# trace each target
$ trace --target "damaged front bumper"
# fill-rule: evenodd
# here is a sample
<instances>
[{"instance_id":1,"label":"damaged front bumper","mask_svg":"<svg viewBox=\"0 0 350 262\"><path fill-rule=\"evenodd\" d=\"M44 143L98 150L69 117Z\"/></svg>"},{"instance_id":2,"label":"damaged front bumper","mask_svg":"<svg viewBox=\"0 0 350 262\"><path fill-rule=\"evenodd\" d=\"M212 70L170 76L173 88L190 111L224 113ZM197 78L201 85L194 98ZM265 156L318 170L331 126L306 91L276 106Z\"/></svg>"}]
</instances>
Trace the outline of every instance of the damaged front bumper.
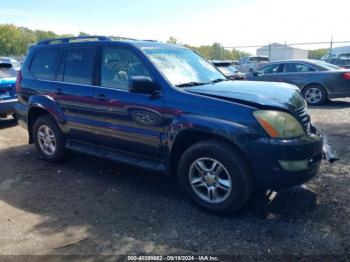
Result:
<instances>
[{"instance_id":1,"label":"damaged front bumper","mask_svg":"<svg viewBox=\"0 0 350 262\"><path fill-rule=\"evenodd\" d=\"M310 129L312 133L322 137L323 141L323 147L322 152L323 158L331 163L335 163L334 162L339 160L339 159L336 154L332 148L329 144L327 136L319 131L319 130L316 126L312 125L311 125Z\"/></svg>"}]
</instances>

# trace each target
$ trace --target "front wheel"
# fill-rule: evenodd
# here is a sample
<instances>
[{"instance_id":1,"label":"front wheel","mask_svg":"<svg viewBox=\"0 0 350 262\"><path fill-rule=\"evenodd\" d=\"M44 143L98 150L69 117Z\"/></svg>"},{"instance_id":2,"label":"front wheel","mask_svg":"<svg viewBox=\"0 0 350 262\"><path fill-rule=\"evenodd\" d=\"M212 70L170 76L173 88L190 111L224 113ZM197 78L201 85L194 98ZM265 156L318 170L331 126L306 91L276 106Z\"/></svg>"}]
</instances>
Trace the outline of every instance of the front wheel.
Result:
<instances>
[{"instance_id":1,"label":"front wheel","mask_svg":"<svg viewBox=\"0 0 350 262\"><path fill-rule=\"evenodd\" d=\"M248 165L246 161L239 151L229 144L219 140L206 140L198 143L192 146L185 152L181 158L178 170L178 178L181 187L194 202L200 207L212 212L227 213L234 213L243 207L250 197L253 185L251 174Z\"/></svg>"},{"instance_id":2,"label":"front wheel","mask_svg":"<svg viewBox=\"0 0 350 262\"><path fill-rule=\"evenodd\" d=\"M311 85L306 87L305 87L302 92L303 96L309 105L320 105L326 102L327 100L327 93L323 87L318 85Z\"/></svg>"},{"instance_id":3,"label":"front wheel","mask_svg":"<svg viewBox=\"0 0 350 262\"><path fill-rule=\"evenodd\" d=\"M49 115L43 115L36 120L33 127L33 134L34 142L39 153L45 160L53 163L57 163L62 161L64 157L65 147L65 140L63 135L56 123L54 119Z\"/></svg>"}]
</instances>

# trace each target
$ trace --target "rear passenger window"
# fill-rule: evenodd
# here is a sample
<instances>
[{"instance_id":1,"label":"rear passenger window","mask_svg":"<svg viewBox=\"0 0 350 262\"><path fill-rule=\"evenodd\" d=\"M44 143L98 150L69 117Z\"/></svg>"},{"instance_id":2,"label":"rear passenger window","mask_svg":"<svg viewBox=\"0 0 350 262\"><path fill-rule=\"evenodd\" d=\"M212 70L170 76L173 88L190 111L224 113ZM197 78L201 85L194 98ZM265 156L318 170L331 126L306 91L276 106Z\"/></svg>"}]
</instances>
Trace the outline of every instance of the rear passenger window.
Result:
<instances>
[{"instance_id":1,"label":"rear passenger window","mask_svg":"<svg viewBox=\"0 0 350 262\"><path fill-rule=\"evenodd\" d=\"M35 78L43 80L53 80L55 75L56 62L58 57L59 51L60 50L56 48L54 49L44 49L37 51L32 62L30 69L31 73L33 74Z\"/></svg>"},{"instance_id":2,"label":"rear passenger window","mask_svg":"<svg viewBox=\"0 0 350 262\"><path fill-rule=\"evenodd\" d=\"M303 72L308 72L315 71L314 69L306 65L302 64L295 63L291 63L289 64L285 64L284 68L284 72L288 73Z\"/></svg>"},{"instance_id":3,"label":"rear passenger window","mask_svg":"<svg viewBox=\"0 0 350 262\"><path fill-rule=\"evenodd\" d=\"M91 85L92 83L93 72L95 55L97 50L93 47L84 47L82 48L74 48L68 49L65 63L63 79L64 82L80 84Z\"/></svg>"}]
</instances>

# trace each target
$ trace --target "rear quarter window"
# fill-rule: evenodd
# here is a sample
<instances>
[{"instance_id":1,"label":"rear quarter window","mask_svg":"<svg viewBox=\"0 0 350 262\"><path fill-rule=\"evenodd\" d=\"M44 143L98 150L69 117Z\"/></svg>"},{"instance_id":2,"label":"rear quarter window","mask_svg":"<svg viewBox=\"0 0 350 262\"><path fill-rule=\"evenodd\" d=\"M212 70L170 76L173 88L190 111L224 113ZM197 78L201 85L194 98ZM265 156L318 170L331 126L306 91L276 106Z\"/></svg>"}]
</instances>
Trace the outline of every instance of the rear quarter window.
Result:
<instances>
[{"instance_id":1,"label":"rear quarter window","mask_svg":"<svg viewBox=\"0 0 350 262\"><path fill-rule=\"evenodd\" d=\"M54 80L56 67L59 53L59 49L55 48L53 49L46 49L38 50L34 56L30 69L31 73L33 74L35 78L43 80Z\"/></svg>"}]
</instances>

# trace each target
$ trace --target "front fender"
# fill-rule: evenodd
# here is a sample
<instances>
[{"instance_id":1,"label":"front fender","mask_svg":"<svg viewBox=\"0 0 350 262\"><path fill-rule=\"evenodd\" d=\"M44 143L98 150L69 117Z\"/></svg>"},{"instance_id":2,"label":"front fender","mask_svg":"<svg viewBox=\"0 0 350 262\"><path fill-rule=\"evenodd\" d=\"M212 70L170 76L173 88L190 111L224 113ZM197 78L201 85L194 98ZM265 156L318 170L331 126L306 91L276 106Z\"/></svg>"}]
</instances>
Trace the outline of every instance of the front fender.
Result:
<instances>
[{"instance_id":1,"label":"front fender","mask_svg":"<svg viewBox=\"0 0 350 262\"><path fill-rule=\"evenodd\" d=\"M168 138L168 148L170 152L180 136L187 131L195 131L205 133L228 141L233 143L242 149L244 148L244 143L262 137L261 132L253 122L242 123L238 123L222 119L203 116L195 115L182 115L177 118L173 119L170 125L167 136Z\"/></svg>"}]
</instances>

